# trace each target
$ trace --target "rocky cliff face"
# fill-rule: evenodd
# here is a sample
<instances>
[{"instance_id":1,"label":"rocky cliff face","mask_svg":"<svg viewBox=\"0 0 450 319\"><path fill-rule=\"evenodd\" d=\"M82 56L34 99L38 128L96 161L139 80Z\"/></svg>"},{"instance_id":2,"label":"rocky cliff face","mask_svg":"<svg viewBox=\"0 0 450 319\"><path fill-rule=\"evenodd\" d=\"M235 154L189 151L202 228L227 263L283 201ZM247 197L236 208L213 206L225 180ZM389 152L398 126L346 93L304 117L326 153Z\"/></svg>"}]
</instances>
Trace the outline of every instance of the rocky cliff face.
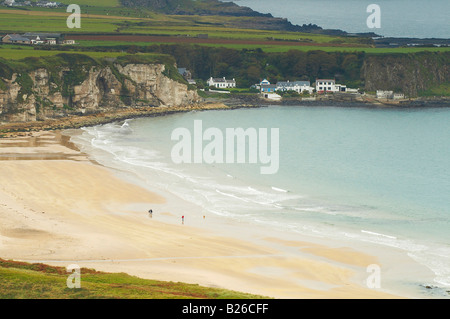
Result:
<instances>
[{"instance_id":1,"label":"rocky cliff face","mask_svg":"<svg viewBox=\"0 0 450 319\"><path fill-rule=\"evenodd\" d=\"M428 52L413 54L383 55L373 55L367 56L363 63L362 72L362 77L365 82L365 88L368 91L383 90L393 90L404 93L411 97L417 97L419 93L440 85L450 82L450 54L447 52L438 53Z\"/></svg>"},{"instance_id":2,"label":"rocky cliff face","mask_svg":"<svg viewBox=\"0 0 450 319\"><path fill-rule=\"evenodd\" d=\"M195 91L189 90L187 85L171 79L164 74L166 68L165 64L142 64L137 63L123 65L117 64L83 67L82 71L83 75L81 80L75 81L70 79L76 76L70 66L53 69L51 73L47 68L39 68L30 72L22 73L13 73L11 78L3 77L0 87L0 122L23 122L62 117L72 114L87 114L102 111L114 111L114 109L140 106L153 106L160 107L183 106L198 102L200 98Z\"/></svg>"}]
</instances>

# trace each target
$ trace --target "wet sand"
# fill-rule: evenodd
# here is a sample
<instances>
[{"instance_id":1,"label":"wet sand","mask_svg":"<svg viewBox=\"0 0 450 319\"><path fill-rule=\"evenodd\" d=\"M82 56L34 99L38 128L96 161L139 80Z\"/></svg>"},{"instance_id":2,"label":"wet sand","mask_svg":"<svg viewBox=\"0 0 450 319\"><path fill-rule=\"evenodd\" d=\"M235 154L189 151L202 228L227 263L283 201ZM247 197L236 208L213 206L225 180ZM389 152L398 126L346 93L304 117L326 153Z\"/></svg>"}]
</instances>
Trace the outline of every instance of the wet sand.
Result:
<instances>
[{"instance_id":1,"label":"wet sand","mask_svg":"<svg viewBox=\"0 0 450 319\"><path fill-rule=\"evenodd\" d=\"M81 266L109 272L123 272L149 279L186 282L247 292L277 298L394 298L398 297L382 289L369 289L365 284L366 269L369 264L380 263L377 257L346 247L336 247L304 241L287 241L270 235L254 240L245 240L218 232L217 228L209 230L194 224L183 225L179 220L181 212L173 211L157 212L151 219L147 211L138 208L165 204L168 199L123 179L114 171L94 163L58 132L35 132L32 136L0 139L0 258L65 266L75 263Z\"/></svg>"}]
</instances>

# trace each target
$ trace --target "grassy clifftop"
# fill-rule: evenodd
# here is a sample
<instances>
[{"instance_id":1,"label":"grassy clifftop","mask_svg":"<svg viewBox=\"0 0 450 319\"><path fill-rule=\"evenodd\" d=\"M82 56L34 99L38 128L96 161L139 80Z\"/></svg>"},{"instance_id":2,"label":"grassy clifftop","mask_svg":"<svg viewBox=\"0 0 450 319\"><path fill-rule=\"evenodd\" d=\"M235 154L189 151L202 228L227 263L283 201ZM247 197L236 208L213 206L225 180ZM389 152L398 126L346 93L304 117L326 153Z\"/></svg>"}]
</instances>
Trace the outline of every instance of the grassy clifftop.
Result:
<instances>
[{"instance_id":1,"label":"grassy clifftop","mask_svg":"<svg viewBox=\"0 0 450 319\"><path fill-rule=\"evenodd\" d=\"M198 285L150 280L143 279L122 273L107 273L85 268L81 269L81 289L67 289L67 279L70 274L65 268L39 264L31 264L0 259L0 299L254 299L263 297L228 290L202 287Z\"/></svg>"},{"instance_id":2,"label":"grassy clifftop","mask_svg":"<svg viewBox=\"0 0 450 319\"><path fill-rule=\"evenodd\" d=\"M174 80L185 83L184 79L180 76L175 67L175 59L171 56L164 54L151 53L130 55L120 54L102 56L102 53L96 54L92 52L75 53L71 52L65 53L60 53L48 52L52 55L44 56L31 56L18 60L0 58L0 89L2 84L2 78L11 80L13 73L20 74L30 72L41 68L49 71L49 73L59 73L62 68L69 68L80 77L76 82L77 85L86 78L88 68L96 66L100 67L112 64L111 61L122 65L131 64L164 64L166 68L166 76Z\"/></svg>"}]
</instances>

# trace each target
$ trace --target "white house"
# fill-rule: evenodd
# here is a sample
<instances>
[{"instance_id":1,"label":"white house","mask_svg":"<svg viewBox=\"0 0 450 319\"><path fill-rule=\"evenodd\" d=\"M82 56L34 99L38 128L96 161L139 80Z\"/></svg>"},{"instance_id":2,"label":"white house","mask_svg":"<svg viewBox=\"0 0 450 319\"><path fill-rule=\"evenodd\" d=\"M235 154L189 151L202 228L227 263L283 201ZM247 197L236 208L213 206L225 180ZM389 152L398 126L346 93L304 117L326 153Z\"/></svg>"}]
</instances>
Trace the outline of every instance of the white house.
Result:
<instances>
[{"instance_id":1,"label":"white house","mask_svg":"<svg viewBox=\"0 0 450 319\"><path fill-rule=\"evenodd\" d=\"M392 91L377 90L376 95L377 98L388 99L392 99L394 94L394 92Z\"/></svg>"},{"instance_id":2,"label":"white house","mask_svg":"<svg viewBox=\"0 0 450 319\"><path fill-rule=\"evenodd\" d=\"M208 86L213 86L217 88L235 88L236 86L236 82L234 78L231 80L227 80L225 77L221 78L214 78L212 77L206 81Z\"/></svg>"},{"instance_id":3,"label":"white house","mask_svg":"<svg viewBox=\"0 0 450 319\"><path fill-rule=\"evenodd\" d=\"M347 92L346 90L347 93L356 94L359 92L359 89L351 88L347 88Z\"/></svg>"},{"instance_id":4,"label":"white house","mask_svg":"<svg viewBox=\"0 0 450 319\"><path fill-rule=\"evenodd\" d=\"M311 86L309 81L292 81L294 82L286 81L282 81L277 83L277 91L284 91L282 92L291 91L295 91L298 93L302 93L306 91L311 94L313 93L314 88L312 87Z\"/></svg>"},{"instance_id":5,"label":"white house","mask_svg":"<svg viewBox=\"0 0 450 319\"><path fill-rule=\"evenodd\" d=\"M401 93L394 93L393 98L394 100L403 99L405 98L405 95Z\"/></svg>"},{"instance_id":6,"label":"white house","mask_svg":"<svg viewBox=\"0 0 450 319\"><path fill-rule=\"evenodd\" d=\"M270 81L269 81L266 79L263 80L259 83L257 83L251 86L251 88L255 88L259 90L261 90L262 86L271 85Z\"/></svg>"},{"instance_id":7,"label":"white house","mask_svg":"<svg viewBox=\"0 0 450 319\"><path fill-rule=\"evenodd\" d=\"M35 36L37 37L33 38L30 39L32 44L43 44L46 43L42 40L41 40L40 36ZM56 45L56 40L55 43Z\"/></svg>"},{"instance_id":8,"label":"white house","mask_svg":"<svg viewBox=\"0 0 450 319\"><path fill-rule=\"evenodd\" d=\"M395 99L393 100L404 99L405 97L405 95L401 93L395 93L392 91L377 90L376 95L377 98L382 99Z\"/></svg>"},{"instance_id":9,"label":"white house","mask_svg":"<svg viewBox=\"0 0 450 319\"><path fill-rule=\"evenodd\" d=\"M282 99L282 97L276 93L262 93L263 97L267 99L272 100L278 101Z\"/></svg>"},{"instance_id":10,"label":"white house","mask_svg":"<svg viewBox=\"0 0 450 319\"><path fill-rule=\"evenodd\" d=\"M339 84L335 84L335 89L336 91L334 92L347 92L347 86L345 85Z\"/></svg>"},{"instance_id":11,"label":"white house","mask_svg":"<svg viewBox=\"0 0 450 319\"><path fill-rule=\"evenodd\" d=\"M334 79L317 79L316 82L316 90L318 93L329 92L336 92L336 83Z\"/></svg>"},{"instance_id":12,"label":"white house","mask_svg":"<svg viewBox=\"0 0 450 319\"><path fill-rule=\"evenodd\" d=\"M333 79L317 79L316 82L316 91L319 93L325 93L329 92L333 93L342 92L342 93L347 92L347 86L345 85L340 84L336 84L336 81Z\"/></svg>"}]
</instances>

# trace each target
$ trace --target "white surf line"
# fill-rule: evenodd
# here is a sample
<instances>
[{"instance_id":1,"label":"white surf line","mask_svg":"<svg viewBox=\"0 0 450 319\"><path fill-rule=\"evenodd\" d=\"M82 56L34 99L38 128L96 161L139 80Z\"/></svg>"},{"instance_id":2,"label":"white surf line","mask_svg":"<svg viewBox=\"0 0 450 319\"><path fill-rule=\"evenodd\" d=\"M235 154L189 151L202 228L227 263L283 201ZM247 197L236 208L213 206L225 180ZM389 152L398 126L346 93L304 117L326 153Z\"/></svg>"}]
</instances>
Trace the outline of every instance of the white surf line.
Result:
<instances>
[{"instance_id":1,"label":"white surf line","mask_svg":"<svg viewBox=\"0 0 450 319\"><path fill-rule=\"evenodd\" d=\"M378 233L362 230L360 231L363 233L365 233L378 236L385 237L392 239L397 239L397 237L392 236Z\"/></svg>"},{"instance_id":2,"label":"white surf line","mask_svg":"<svg viewBox=\"0 0 450 319\"><path fill-rule=\"evenodd\" d=\"M148 258L126 259L114 259L92 260L16 260L20 262L35 263L97 263L124 262L147 261L160 261L171 260L194 259L219 259L223 258L232 259L236 258L239 259L248 258L246 259L253 258L280 257L287 257L287 254L269 254L265 255L255 255L233 256L202 256L180 257L168 257Z\"/></svg>"},{"instance_id":3,"label":"white surf line","mask_svg":"<svg viewBox=\"0 0 450 319\"><path fill-rule=\"evenodd\" d=\"M282 188L272 187L272 189L279 192L288 193L289 191L288 190L280 189Z\"/></svg>"}]
</instances>

